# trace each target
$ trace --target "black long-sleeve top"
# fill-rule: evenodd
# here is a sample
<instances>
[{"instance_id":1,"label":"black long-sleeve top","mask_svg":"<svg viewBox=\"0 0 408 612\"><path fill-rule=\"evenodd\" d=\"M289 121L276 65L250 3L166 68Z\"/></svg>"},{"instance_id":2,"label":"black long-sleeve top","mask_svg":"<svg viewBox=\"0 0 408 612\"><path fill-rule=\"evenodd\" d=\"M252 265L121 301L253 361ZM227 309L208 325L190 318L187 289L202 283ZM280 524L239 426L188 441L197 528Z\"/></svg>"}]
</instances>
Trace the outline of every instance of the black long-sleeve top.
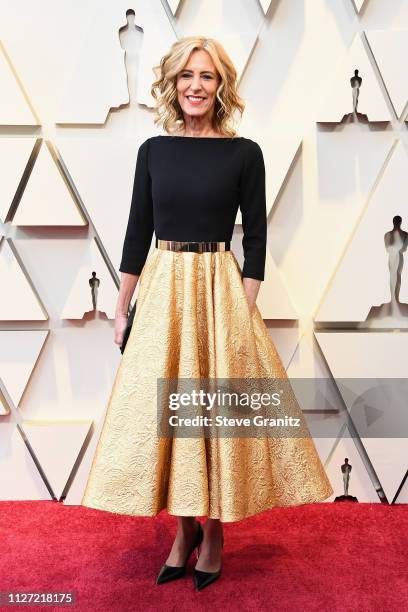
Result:
<instances>
[{"instance_id":1,"label":"black long-sleeve top","mask_svg":"<svg viewBox=\"0 0 408 612\"><path fill-rule=\"evenodd\" d=\"M267 232L267 219L265 189L265 169L262 151L257 142L244 137L227 138L168 136L159 135L147 139L140 145L137 157L130 211L119 271L140 275L148 254L154 231L157 239L183 241L228 241L232 238L238 205L242 214L244 264L240 276L264 280Z\"/></svg>"}]
</instances>

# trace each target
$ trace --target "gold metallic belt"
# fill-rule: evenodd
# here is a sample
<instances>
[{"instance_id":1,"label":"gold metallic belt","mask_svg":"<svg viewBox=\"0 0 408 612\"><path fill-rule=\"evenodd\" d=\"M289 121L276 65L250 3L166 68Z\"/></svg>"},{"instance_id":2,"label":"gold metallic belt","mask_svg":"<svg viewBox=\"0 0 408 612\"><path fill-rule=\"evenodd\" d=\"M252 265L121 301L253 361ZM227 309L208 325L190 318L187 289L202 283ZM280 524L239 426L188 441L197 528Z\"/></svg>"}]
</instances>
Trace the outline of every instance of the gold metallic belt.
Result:
<instances>
[{"instance_id":1,"label":"gold metallic belt","mask_svg":"<svg viewBox=\"0 0 408 612\"><path fill-rule=\"evenodd\" d=\"M165 240L159 239L156 238L156 248L157 248L175 251L184 251L201 253L205 252L230 251L230 241L218 242L197 242Z\"/></svg>"}]
</instances>

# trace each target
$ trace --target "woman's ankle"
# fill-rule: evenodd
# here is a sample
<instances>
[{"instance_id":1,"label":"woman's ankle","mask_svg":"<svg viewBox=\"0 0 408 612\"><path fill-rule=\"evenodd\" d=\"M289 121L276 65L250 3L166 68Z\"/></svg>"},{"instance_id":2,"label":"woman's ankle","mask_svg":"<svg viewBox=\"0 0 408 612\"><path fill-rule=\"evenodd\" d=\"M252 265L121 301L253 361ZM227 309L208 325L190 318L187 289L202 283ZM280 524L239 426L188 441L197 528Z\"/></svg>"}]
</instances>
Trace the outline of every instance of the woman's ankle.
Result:
<instances>
[{"instance_id":1,"label":"woman's ankle","mask_svg":"<svg viewBox=\"0 0 408 612\"><path fill-rule=\"evenodd\" d=\"M197 522L195 517L179 517L177 531L180 535L185 536L189 536L197 531Z\"/></svg>"},{"instance_id":2,"label":"woman's ankle","mask_svg":"<svg viewBox=\"0 0 408 612\"><path fill-rule=\"evenodd\" d=\"M223 527L221 521L218 519L207 519L207 520L204 526L204 530L206 534L211 537L217 537L217 536L221 537L223 534Z\"/></svg>"}]
</instances>

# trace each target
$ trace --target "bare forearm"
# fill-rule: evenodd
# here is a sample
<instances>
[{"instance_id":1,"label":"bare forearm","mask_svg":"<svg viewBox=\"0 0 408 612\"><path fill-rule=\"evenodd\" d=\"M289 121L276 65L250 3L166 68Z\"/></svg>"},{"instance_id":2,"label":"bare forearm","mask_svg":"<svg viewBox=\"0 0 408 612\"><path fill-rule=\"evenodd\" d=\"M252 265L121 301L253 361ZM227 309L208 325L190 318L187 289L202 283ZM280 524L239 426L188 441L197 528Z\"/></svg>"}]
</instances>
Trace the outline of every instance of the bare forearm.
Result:
<instances>
[{"instance_id":1,"label":"bare forearm","mask_svg":"<svg viewBox=\"0 0 408 612\"><path fill-rule=\"evenodd\" d=\"M256 302L257 297L260 287L262 281L257 279L253 279L248 277L244 277L242 278L244 288L250 308L251 313L253 309Z\"/></svg>"},{"instance_id":2,"label":"bare forearm","mask_svg":"<svg viewBox=\"0 0 408 612\"><path fill-rule=\"evenodd\" d=\"M127 316L130 302L132 297L139 278L140 276L128 273L122 272L121 273L120 289L119 291L116 309L116 316L120 315Z\"/></svg>"}]
</instances>

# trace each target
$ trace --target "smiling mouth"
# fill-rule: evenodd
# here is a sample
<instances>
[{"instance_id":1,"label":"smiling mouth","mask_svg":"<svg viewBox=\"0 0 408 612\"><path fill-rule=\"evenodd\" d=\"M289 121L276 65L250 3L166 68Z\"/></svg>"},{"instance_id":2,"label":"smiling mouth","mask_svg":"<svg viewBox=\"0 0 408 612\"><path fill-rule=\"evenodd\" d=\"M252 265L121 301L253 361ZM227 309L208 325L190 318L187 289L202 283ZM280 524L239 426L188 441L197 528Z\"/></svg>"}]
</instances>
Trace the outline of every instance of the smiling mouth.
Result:
<instances>
[{"instance_id":1,"label":"smiling mouth","mask_svg":"<svg viewBox=\"0 0 408 612\"><path fill-rule=\"evenodd\" d=\"M205 97L199 96L194 96L190 95L192 96L186 96L188 100L194 102L198 102L206 99Z\"/></svg>"}]
</instances>

